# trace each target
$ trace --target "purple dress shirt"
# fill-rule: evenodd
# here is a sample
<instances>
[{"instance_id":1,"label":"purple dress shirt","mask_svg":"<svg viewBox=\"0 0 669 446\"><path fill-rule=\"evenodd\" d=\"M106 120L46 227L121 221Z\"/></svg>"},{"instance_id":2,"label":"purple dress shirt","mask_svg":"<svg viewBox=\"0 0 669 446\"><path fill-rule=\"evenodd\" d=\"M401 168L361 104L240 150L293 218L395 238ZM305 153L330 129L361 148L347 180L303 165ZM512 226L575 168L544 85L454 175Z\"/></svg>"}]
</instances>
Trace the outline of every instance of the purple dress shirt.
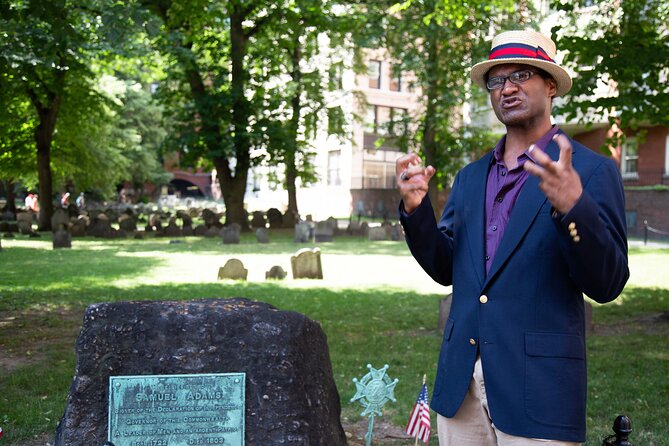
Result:
<instances>
[{"instance_id":1,"label":"purple dress shirt","mask_svg":"<svg viewBox=\"0 0 669 446\"><path fill-rule=\"evenodd\" d=\"M486 225L485 244L485 261L486 273L488 273L508 222L515 203L529 174L522 166L529 159L533 160L530 154L526 151L517 158L518 164L514 169L508 170L504 163L503 158L506 135L495 146L487 180L485 210ZM554 125L548 132L535 142L535 146L544 151L552 138L560 129Z\"/></svg>"}]
</instances>

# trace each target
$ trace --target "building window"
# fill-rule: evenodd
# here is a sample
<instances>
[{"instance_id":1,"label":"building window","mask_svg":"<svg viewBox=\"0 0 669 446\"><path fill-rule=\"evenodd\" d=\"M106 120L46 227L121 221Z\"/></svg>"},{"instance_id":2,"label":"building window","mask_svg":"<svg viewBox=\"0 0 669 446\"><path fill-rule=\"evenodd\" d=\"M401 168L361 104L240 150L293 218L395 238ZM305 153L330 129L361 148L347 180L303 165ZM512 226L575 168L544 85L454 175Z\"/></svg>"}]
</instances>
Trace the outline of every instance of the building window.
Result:
<instances>
[{"instance_id":1,"label":"building window","mask_svg":"<svg viewBox=\"0 0 669 446\"><path fill-rule=\"evenodd\" d=\"M341 150L333 150L328 152L328 176L327 181L329 186L341 186L341 172L340 168L341 160Z\"/></svg>"},{"instance_id":2,"label":"building window","mask_svg":"<svg viewBox=\"0 0 669 446\"><path fill-rule=\"evenodd\" d=\"M377 89L381 89L381 61L375 60L370 60L368 63L368 70L369 88Z\"/></svg>"},{"instance_id":3,"label":"building window","mask_svg":"<svg viewBox=\"0 0 669 446\"><path fill-rule=\"evenodd\" d=\"M621 156L621 173L623 177L632 178L638 177L638 143L636 139L628 137L622 145Z\"/></svg>"},{"instance_id":4,"label":"building window","mask_svg":"<svg viewBox=\"0 0 669 446\"><path fill-rule=\"evenodd\" d=\"M626 211L625 213L626 221L626 225L628 229L633 228L635 228L637 223L637 212L635 211Z\"/></svg>"},{"instance_id":5,"label":"building window","mask_svg":"<svg viewBox=\"0 0 669 446\"><path fill-rule=\"evenodd\" d=\"M408 116L408 110L401 108L390 108L390 118L388 128L388 135L399 136L406 134L407 130Z\"/></svg>"},{"instance_id":6,"label":"building window","mask_svg":"<svg viewBox=\"0 0 669 446\"><path fill-rule=\"evenodd\" d=\"M395 166L394 162L374 161L363 161L363 189L391 189L395 187L394 180L395 170Z\"/></svg>"},{"instance_id":7,"label":"building window","mask_svg":"<svg viewBox=\"0 0 669 446\"><path fill-rule=\"evenodd\" d=\"M392 70L389 88L392 91L398 92L402 91L402 78L401 71L397 70Z\"/></svg>"},{"instance_id":8,"label":"building window","mask_svg":"<svg viewBox=\"0 0 669 446\"><path fill-rule=\"evenodd\" d=\"M373 134L377 132L378 128L378 107L374 105L368 105L366 111L364 123L365 132Z\"/></svg>"}]
</instances>

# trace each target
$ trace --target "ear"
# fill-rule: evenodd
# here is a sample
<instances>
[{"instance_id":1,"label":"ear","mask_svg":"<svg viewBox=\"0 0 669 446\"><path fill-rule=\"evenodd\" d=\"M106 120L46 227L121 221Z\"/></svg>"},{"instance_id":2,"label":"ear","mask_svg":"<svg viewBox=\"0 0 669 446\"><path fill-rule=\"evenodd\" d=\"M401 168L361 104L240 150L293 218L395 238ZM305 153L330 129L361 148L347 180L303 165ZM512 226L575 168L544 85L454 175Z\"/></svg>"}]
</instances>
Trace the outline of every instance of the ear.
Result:
<instances>
[{"instance_id":1,"label":"ear","mask_svg":"<svg viewBox=\"0 0 669 446\"><path fill-rule=\"evenodd\" d=\"M557 93L557 83L555 79L551 77L549 77L545 79L546 87L547 85L547 90L549 97L554 98L556 98L555 97Z\"/></svg>"}]
</instances>

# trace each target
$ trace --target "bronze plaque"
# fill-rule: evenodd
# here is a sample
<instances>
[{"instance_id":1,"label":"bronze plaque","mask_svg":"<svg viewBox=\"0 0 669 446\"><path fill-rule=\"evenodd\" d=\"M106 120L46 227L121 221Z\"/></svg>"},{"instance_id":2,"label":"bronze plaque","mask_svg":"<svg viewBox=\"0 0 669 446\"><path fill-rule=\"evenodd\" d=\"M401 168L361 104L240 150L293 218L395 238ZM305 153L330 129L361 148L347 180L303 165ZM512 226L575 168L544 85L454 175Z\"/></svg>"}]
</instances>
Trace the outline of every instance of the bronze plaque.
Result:
<instances>
[{"instance_id":1,"label":"bronze plaque","mask_svg":"<svg viewBox=\"0 0 669 446\"><path fill-rule=\"evenodd\" d=\"M245 400L245 373L227 373L221 374L110 376L108 439L114 446L176 446L209 445L244 446Z\"/></svg>"}]
</instances>

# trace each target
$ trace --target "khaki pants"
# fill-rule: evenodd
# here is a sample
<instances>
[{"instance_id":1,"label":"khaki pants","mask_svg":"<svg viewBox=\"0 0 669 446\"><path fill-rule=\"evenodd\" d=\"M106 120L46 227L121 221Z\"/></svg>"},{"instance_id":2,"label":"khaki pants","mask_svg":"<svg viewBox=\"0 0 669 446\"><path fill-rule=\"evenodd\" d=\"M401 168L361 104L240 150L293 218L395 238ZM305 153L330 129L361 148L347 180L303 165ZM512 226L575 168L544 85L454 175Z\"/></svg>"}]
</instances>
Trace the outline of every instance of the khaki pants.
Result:
<instances>
[{"instance_id":1,"label":"khaki pants","mask_svg":"<svg viewBox=\"0 0 669 446\"><path fill-rule=\"evenodd\" d=\"M437 420L438 437L440 446L542 446L546 445L565 446L580 446L580 443L519 437L506 434L497 429L490 419L480 356L476 361L472 379L468 392L460 408L453 418L448 418L438 415Z\"/></svg>"}]
</instances>

